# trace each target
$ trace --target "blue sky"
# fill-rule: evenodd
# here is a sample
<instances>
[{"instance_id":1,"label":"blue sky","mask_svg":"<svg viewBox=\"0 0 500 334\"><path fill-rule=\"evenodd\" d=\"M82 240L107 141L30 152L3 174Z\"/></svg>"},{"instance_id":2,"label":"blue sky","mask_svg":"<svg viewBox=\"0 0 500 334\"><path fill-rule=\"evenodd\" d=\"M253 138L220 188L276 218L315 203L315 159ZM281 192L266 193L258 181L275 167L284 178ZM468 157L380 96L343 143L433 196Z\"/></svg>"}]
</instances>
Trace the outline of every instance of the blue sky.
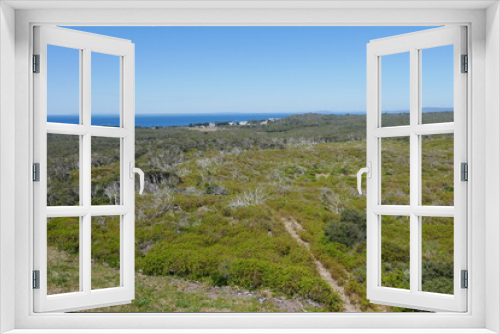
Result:
<instances>
[{"instance_id":1,"label":"blue sky","mask_svg":"<svg viewBox=\"0 0 500 334\"><path fill-rule=\"evenodd\" d=\"M366 108L366 44L371 40L426 29L430 27L70 27L79 30L127 39L135 43L136 57L136 114L188 113L262 113L330 111L335 112L364 112ZM50 46L48 58L48 112L53 115L73 113L78 110L78 51ZM451 62L452 46L424 51L422 62L423 92L423 107L453 107L452 66ZM118 74L119 62L116 56L92 54L92 109L94 114L113 114L118 112L119 98ZM408 55L384 56L382 60L382 106L384 111L407 110L409 98L409 72Z\"/></svg>"}]
</instances>

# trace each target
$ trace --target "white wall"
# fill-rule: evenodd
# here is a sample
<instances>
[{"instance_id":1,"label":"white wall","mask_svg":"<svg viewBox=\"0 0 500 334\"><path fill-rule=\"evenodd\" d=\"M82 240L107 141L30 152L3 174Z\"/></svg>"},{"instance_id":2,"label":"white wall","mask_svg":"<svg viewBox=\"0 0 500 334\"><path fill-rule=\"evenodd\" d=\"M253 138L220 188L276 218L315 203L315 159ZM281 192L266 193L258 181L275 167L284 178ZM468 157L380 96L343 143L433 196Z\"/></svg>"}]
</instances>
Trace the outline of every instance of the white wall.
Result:
<instances>
[{"instance_id":1,"label":"white wall","mask_svg":"<svg viewBox=\"0 0 500 334\"><path fill-rule=\"evenodd\" d=\"M486 184L486 220L486 256L496 256L497 262L493 265L486 266L486 305L486 328L500 333L500 326L498 314L500 313L500 287L497 283L500 276L500 263L499 259L500 249L498 242L498 238L500 234L500 175L499 171L500 161L500 153L498 149L500 142L500 117L499 113L500 101L500 65L499 61L500 51L500 21L499 4L497 3L487 8L486 20L486 71L486 136L487 140L485 144L486 153L485 170L488 180Z\"/></svg>"},{"instance_id":2,"label":"white wall","mask_svg":"<svg viewBox=\"0 0 500 334\"><path fill-rule=\"evenodd\" d=\"M4 258L3 254L14 254L14 238L13 238L15 222L14 215L15 210L14 199L15 185L14 181L15 155L14 150L15 106L14 102L15 90L14 80L15 60L15 11L9 6L4 3L0 3L0 122L0 256L0 288L0 333L14 328L14 302L15 298L14 291L15 282L14 277L14 259L11 255Z\"/></svg>"}]
</instances>

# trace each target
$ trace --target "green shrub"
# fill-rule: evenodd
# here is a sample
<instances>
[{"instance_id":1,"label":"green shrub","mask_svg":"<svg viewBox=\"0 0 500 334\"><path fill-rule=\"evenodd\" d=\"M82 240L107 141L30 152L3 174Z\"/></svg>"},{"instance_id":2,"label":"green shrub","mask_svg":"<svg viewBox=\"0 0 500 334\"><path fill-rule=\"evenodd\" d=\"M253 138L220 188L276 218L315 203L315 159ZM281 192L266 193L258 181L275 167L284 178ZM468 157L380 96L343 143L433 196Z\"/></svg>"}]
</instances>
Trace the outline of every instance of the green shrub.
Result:
<instances>
[{"instance_id":1,"label":"green shrub","mask_svg":"<svg viewBox=\"0 0 500 334\"><path fill-rule=\"evenodd\" d=\"M422 287L423 291L441 293L449 294L453 294L454 288L453 290L454 267L453 262L435 261L431 260L427 260L422 262Z\"/></svg>"},{"instance_id":2,"label":"green shrub","mask_svg":"<svg viewBox=\"0 0 500 334\"><path fill-rule=\"evenodd\" d=\"M329 220L325 226L324 231L325 235L330 242L335 242L343 244L351 248L358 244L366 242L366 213L356 209L347 208L341 212L341 216L339 221Z\"/></svg>"},{"instance_id":3,"label":"green shrub","mask_svg":"<svg viewBox=\"0 0 500 334\"><path fill-rule=\"evenodd\" d=\"M79 217L58 217L56 218L49 218L47 224L47 242L48 246L54 246L71 254L79 254L79 236L80 232L79 225Z\"/></svg>"}]
</instances>

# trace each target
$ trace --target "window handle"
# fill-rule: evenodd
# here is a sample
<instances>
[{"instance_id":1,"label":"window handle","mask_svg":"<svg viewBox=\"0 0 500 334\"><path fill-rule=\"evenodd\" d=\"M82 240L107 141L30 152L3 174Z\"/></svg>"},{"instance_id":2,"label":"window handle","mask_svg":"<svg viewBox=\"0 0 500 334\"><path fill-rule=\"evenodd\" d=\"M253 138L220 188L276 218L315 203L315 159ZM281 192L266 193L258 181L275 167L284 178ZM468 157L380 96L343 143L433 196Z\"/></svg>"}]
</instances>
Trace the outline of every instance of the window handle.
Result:
<instances>
[{"instance_id":1,"label":"window handle","mask_svg":"<svg viewBox=\"0 0 500 334\"><path fill-rule=\"evenodd\" d=\"M135 175L135 173L139 174L140 180L140 187L139 194L142 195L144 188L144 172L139 168L134 167L134 162L130 162L129 166L130 168L130 178L133 179L134 179Z\"/></svg>"},{"instance_id":2,"label":"window handle","mask_svg":"<svg viewBox=\"0 0 500 334\"><path fill-rule=\"evenodd\" d=\"M367 173L367 177L368 179L371 178L371 162L367 162L367 167L361 168L357 173L357 187L359 194L362 194L361 185L361 181L362 175L363 173Z\"/></svg>"}]
</instances>

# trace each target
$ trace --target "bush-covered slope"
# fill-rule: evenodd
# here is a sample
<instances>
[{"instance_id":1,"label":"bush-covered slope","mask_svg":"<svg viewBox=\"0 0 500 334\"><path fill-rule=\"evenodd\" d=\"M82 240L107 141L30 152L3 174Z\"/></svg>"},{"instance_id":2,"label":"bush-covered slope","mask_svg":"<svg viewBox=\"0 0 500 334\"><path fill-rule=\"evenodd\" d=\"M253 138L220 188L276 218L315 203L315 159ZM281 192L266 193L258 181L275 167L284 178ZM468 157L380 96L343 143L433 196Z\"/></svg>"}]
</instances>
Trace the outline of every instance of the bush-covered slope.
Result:
<instances>
[{"instance_id":1,"label":"bush-covered slope","mask_svg":"<svg viewBox=\"0 0 500 334\"><path fill-rule=\"evenodd\" d=\"M365 197L357 194L355 173L365 164L366 150L365 136L366 120L364 115L336 115L307 114L288 117L265 125L219 126L214 132L195 127L163 128L152 129L138 128L136 134L136 164L146 172L146 195L136 197L136 271L142 277L178 277L214 286L232 286L257 291L268 291L289 298L302 298L319 307L314 310L343 311L341 297L323 280L316 270L312 255L324 265L352 301L365 311L388 311L366 301L366 229ZM423 274L427 291L450 292L453 270L452 220L434 219L425 225ZM423 153L423 198L432 205L449 205L453 198L453 183L448 182L453 172L453 149L450 135L425 138L426 149ZM409 186L408 163L408 142L400 139L384 139L382 169L383 195L388 204L406 204ZM408 226L405 219L397 219L382 225L389 242L383 242L384 283L404 285L408 272L408 244L403 243ZM97 204L114 204L118 162L113 143L103 140L97 146L99 153L93 161L93 201ZM95 264L119 269L118 230L112 219L99 219L92 226L94 249L92 254ZM74 168L54 168L62 163L77 167L75 161L68 160L68 142L55 136L48 136L53 148L49 167L52 178L51 204L65 204L73 192L66 190L57 197L59 185L70 180L79 180ZM78 224L68 224L64 217L48 221L49 245L71 254L78 251ZM301 225L300 238L310 245L310 251L299 245L285 229L282 218L292 219ZM436 113L434 119L449 120L449 113ZM134 311L124 306L117 306L106 311ZM141 299L142 290L138 289L137 301ZM402 115L392 115L395 123ZM394 236L402 236L398 242L394 242Z\"/></svg>"}]
</instances>

